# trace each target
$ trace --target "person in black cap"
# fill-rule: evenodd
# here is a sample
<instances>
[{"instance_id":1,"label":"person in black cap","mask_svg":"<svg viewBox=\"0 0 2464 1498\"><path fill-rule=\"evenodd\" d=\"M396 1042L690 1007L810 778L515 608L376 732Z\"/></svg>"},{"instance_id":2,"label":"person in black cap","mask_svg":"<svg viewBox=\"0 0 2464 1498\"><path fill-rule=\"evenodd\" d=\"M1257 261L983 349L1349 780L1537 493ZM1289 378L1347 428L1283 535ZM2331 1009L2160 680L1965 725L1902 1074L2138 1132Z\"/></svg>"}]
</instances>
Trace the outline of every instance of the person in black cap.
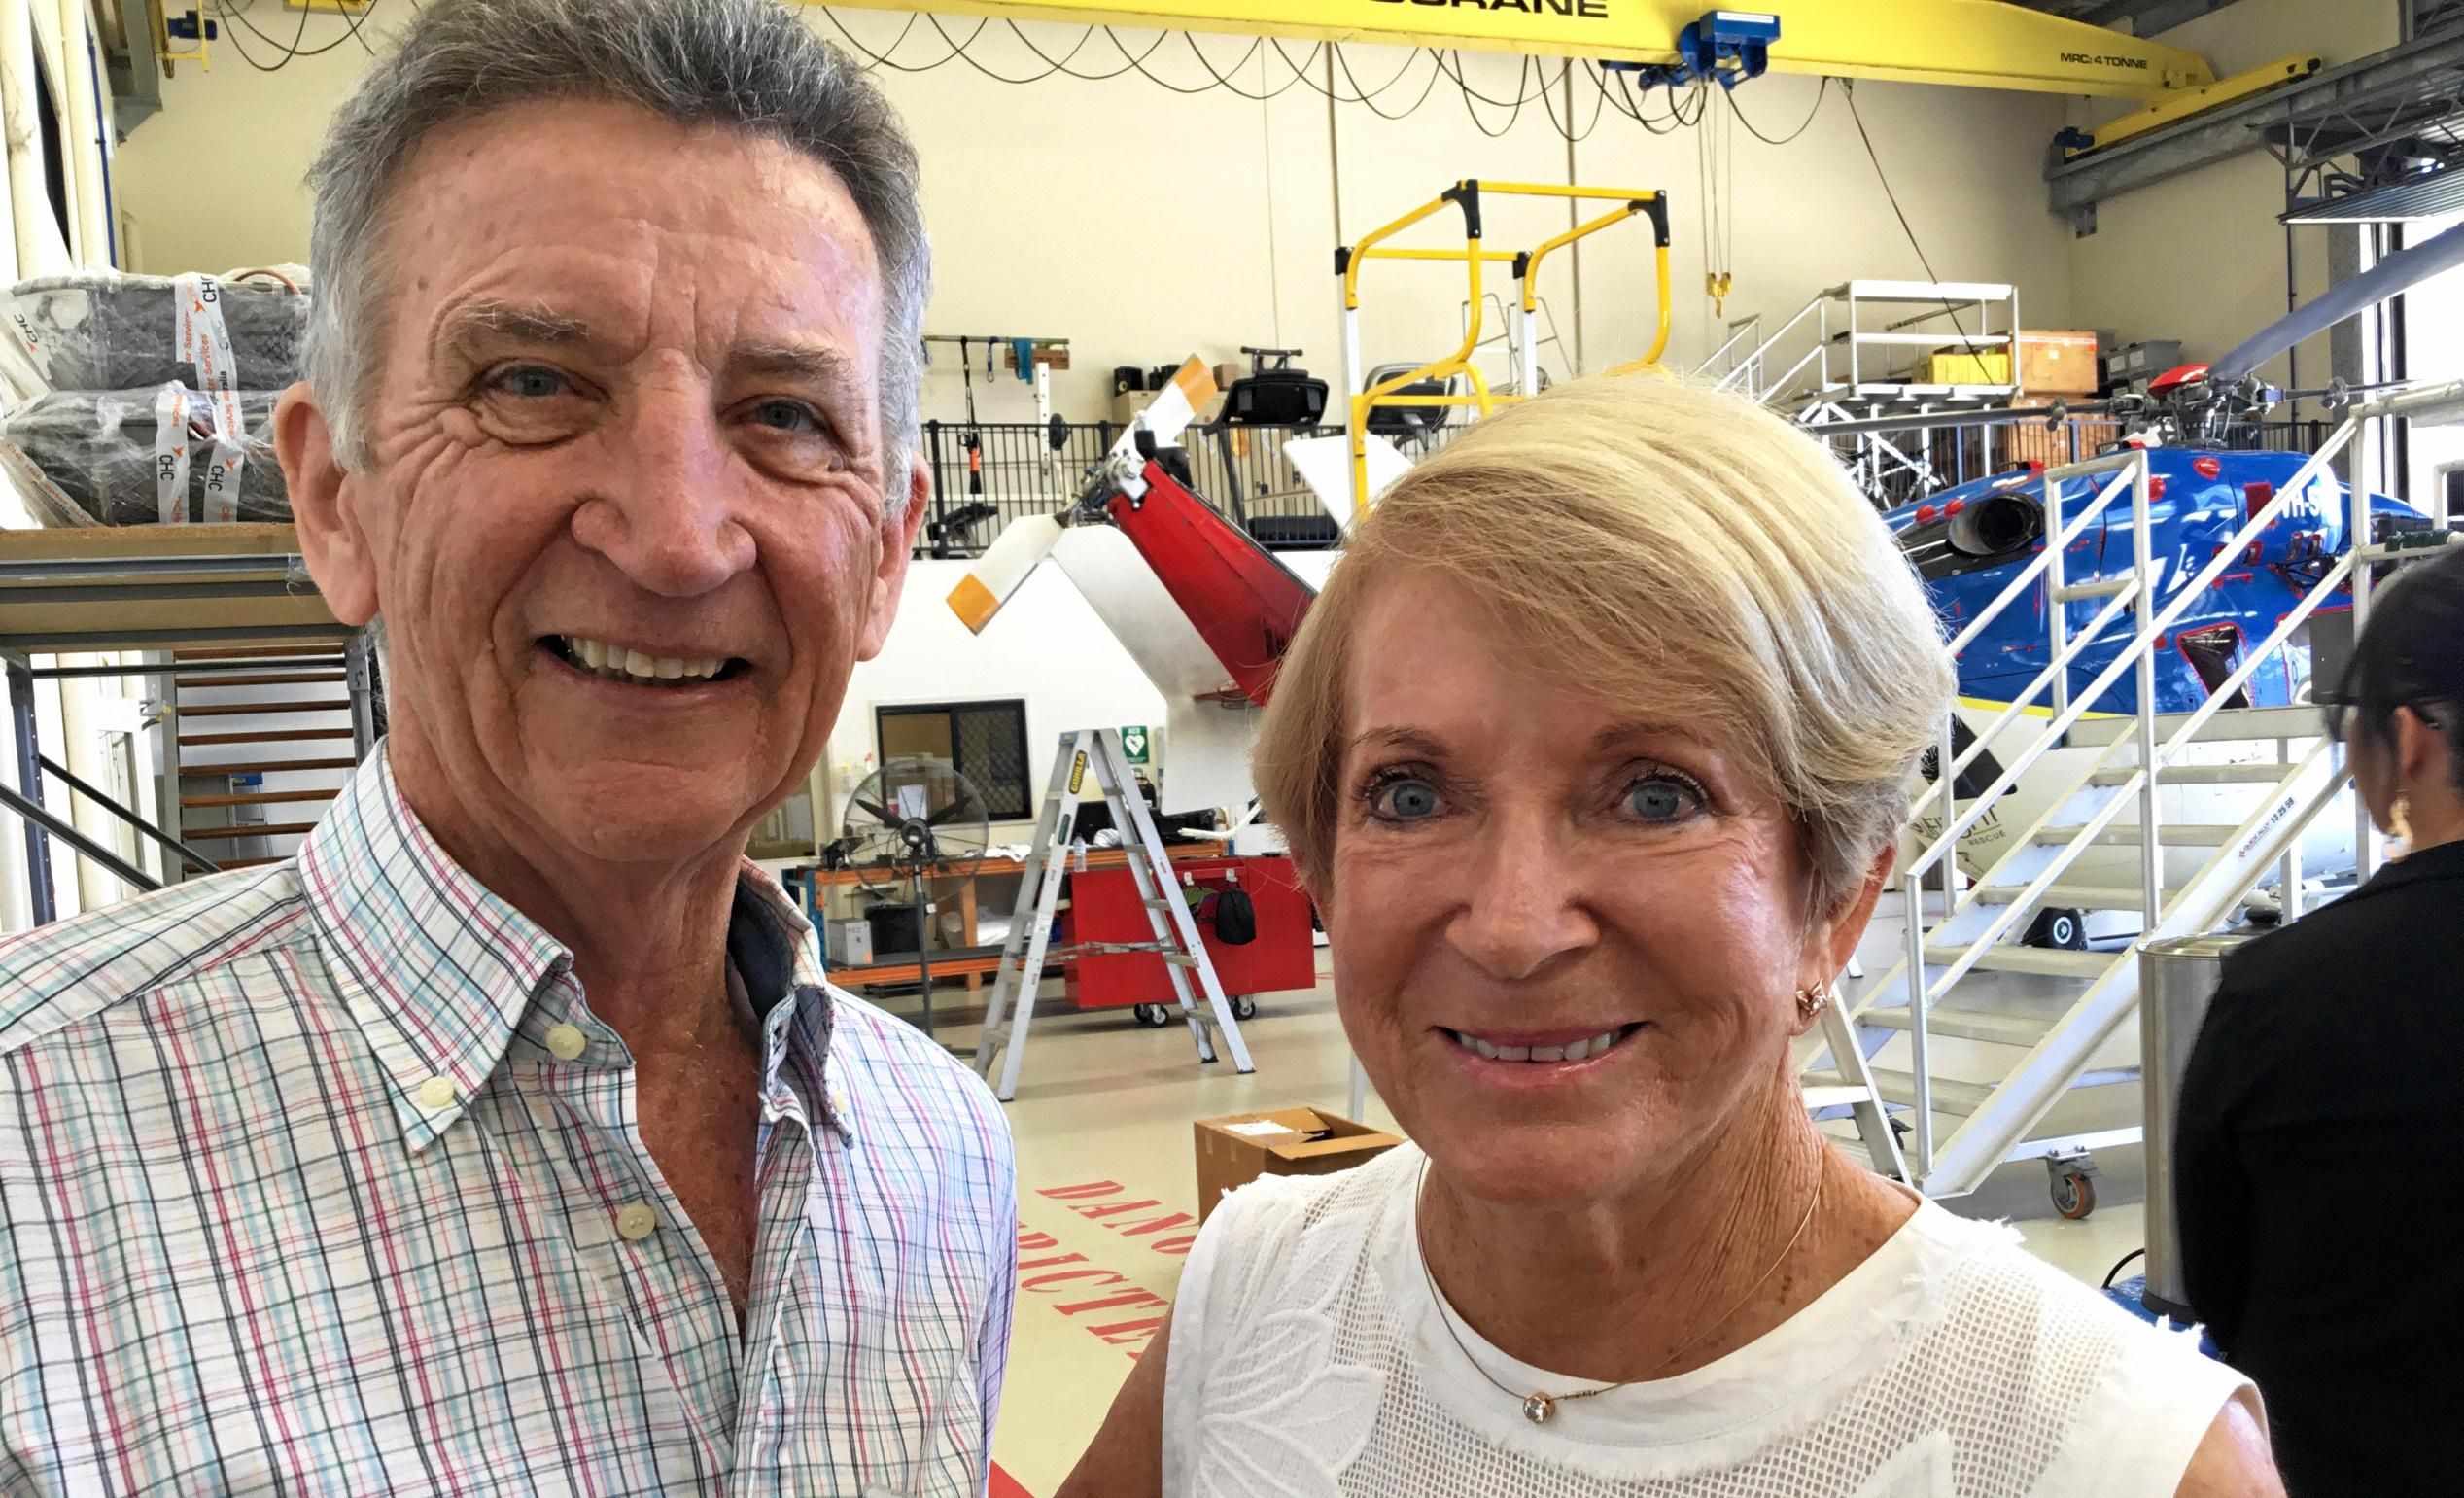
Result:
<instances>
[{"instance_id":1,"label":"person in black cap","mask_svg":"<svg viewBox=\"0 0 2464 1498\"><path fill-rule=\"evenodd\" d=\"M2278 1460L2292 1497L2452 1495L2458 1483L2447 1434L2464 1387L2464 547L2408 570L2377 595L2328 713L2374 822L2390 837L2387 865L2353 893L2238 950L2229 960L2186 1070L2176 1137L2179 1235L2187 1297L2228 1362L2254 1377L2266 1402Z\"/></svg>"}]
</instances>

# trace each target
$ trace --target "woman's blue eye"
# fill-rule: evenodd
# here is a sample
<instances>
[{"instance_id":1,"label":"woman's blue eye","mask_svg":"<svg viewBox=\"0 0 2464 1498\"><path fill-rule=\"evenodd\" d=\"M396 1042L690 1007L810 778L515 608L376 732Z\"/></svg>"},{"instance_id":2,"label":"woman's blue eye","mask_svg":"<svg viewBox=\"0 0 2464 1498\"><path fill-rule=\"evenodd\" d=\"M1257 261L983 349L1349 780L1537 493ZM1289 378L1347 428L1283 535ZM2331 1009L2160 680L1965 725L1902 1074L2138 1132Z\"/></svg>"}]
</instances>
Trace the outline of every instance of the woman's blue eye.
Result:
<instances>
[{"instance_id":1,"label":"woman's blue eye","mask_svg":"<svg viewBox=\"0 0 2464 1498\"><path fill-rule=\"evenodd\" d=\"M564 393L571 388L569 381L559 372L543 366L529 366L511 368L501 373L493 383L500 391L524 399L547 399Z\"/></svg>"},{"instance_id":2,"label":"woman's blue eye","mask_svg":"<svg viewBox=\"0 0 2464 1498\"><path fill-rule=\"evenodd\" d=\"M1697 799L1689 788L1679 783L1662 779L1649 779L1635 783L1627 791L1626 802L1629 809L1643 821L1663 823L1679 819L1689 812Z\"/></svg>"},{"instance_id":3,"label":"woman's blue eye","mask_svg":"<svg viewBox=\"0 0 2464 1498\"><path fill-rule=\"evenodd\" d=\"M1440 806L1436 788L1425 782L1417 780L1403 780L1390 783L1378 788L1373 799L1373 809L1382 817L1399 820L1423 819L1436 814Z\"/></svg>"}]
</instances>

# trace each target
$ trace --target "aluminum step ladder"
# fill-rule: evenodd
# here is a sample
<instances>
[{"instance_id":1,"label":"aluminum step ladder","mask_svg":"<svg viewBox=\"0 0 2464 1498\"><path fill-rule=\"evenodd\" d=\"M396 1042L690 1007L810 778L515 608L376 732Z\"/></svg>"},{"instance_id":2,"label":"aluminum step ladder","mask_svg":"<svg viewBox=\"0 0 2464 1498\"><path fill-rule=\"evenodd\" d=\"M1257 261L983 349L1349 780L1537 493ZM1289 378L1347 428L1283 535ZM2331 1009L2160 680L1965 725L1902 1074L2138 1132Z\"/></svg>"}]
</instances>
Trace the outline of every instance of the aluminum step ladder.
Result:
<instances>
[{"instance_id":1,"label":"aluminum step ladder","mask_svg":"<svg viewBox=\"0 0 2464 1498\"><path fill-rule=\"evenodd\" d=\"M1144 800L1134 789L1117 729L1080 729L1064 736L1041 808L975 1059L975 1069L989 1082L1000 1061L996 1097L1005 1103L1015 1097L1037 993L1046 962L1087 956L1151 952L1160 956L1202 1065L1218 1061L1213 1031L1219 1031L1238 1073L1250 1074L1254 1067L1193 915L1172 882L1170 866ZM1063 881L1069 871L1080 800L1090 769L1111 816L1154 940L1144 942L1085 941L1055 949L1049 941Z\"/></svg>"}]
</instances>

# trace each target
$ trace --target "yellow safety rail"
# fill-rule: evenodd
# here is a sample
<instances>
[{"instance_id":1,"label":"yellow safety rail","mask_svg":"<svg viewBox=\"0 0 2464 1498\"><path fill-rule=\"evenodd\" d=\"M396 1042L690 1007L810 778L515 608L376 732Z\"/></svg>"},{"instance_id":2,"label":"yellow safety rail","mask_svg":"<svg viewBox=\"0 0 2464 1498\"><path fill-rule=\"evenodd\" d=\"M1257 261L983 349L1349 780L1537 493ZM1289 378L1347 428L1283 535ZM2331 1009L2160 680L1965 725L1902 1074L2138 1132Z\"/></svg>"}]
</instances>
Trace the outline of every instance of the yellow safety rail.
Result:
<instances>
[{"instance_id":1,"label":"yellow safety rail","mask_svg":"<svg viewBox=\"0 0 2464 1498\"><path fill-rule=\"evenodd\" d=\"M1467 268L1469 316L1464 341L1455 353L1350 395L1348 429L1355 509L1366 507L1369 491L1367 434L1368 414L1376 407L1475 406L1486 417L1498 402L1524 400L1527 393L1494 394L1473 360L1482 338L1484 265L1510 263L1517 284L1519 311L1527 320L1537 307L1537 274L1545 259L1556 251L1642 214L1653 223L1657 305L1655 334L1648 352L1619 371L1655 366L1670 338L1672 317L1670 232L1665 193L1655 191L1592 188L1562 184L1499 183L1466 178L1431 201L1337 250L1336 268L1342 283L1348 383L1356 385L1357 315L1361 267L1371 260L1460 262ZM1617 203L1615 210L1579 224L1525 252L1493 251L1484 247L1481 201L1485 193ZM1461 208L1466 234L1462 249L1399 248L1386 242L1451 206ZM1469 382L1471 395L1404 395L1397 392L1426 380L1450 381L1459 374ZM1536 351L1517 339L1526 384L1536 379Z\"/></svg>"}]
</instances>

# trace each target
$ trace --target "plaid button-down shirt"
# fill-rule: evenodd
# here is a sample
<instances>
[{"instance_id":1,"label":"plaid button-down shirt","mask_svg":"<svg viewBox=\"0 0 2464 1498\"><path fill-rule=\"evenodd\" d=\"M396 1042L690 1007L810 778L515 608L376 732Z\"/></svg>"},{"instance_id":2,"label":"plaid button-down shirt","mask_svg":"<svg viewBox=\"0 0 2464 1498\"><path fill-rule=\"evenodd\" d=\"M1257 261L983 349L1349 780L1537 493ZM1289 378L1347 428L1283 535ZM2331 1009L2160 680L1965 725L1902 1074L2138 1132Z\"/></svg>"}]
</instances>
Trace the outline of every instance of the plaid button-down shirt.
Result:
<instances>
[{"instance_id":1,"label":"plaid button-down shirt","mask_svg":"<svg viewBox=\"0 0 2464 1498\"><path fill-rule=\"evenodd\" d=\"M822 984L808 924L756 869L741 883L728 948L746 996L766 999L758 1151L759 1230L743 1329L718 1271L636 1132L633 1063L619 1036L590 1014L563 948L450 861L402 801L381 755L361 771L295 861L197 882L0 943L0 1494L977 1494L985 1488L1015 1280L1015 1179L1006 1124L981 1082L913 1028Z\"/></svg>"}]
</instances>

